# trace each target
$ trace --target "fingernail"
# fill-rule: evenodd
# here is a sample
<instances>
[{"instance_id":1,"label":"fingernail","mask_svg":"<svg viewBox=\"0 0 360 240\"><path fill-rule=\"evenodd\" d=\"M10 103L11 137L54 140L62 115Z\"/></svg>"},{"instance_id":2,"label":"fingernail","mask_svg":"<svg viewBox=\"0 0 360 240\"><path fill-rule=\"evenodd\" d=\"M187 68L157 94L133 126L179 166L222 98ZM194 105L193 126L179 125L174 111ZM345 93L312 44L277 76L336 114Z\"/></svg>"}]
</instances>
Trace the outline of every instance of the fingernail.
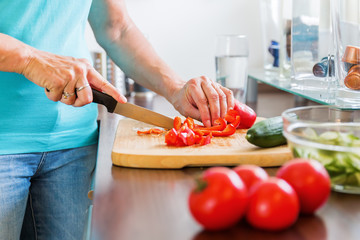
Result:
<instances>
[{"instance_id":1,"label":"fingernail","mask_svg":"<svg viewBox=\"0 0 360 240\"><path fill-rule=\"evenodd\" d=\"M206 120L204 123L204 124L206 127L210 127L211 125L211 121L210 120Z\"/></svg>"},{"instance_id":2,"label":"fingernail","mask_svg":"<svg viewBox=\"0 0 360 240\"><path fill-rule=\"evenodd\" d=\"M121 99L125 104L127 102L127 98L125 96L121 95Z\"/></svg>"}]
</instances>

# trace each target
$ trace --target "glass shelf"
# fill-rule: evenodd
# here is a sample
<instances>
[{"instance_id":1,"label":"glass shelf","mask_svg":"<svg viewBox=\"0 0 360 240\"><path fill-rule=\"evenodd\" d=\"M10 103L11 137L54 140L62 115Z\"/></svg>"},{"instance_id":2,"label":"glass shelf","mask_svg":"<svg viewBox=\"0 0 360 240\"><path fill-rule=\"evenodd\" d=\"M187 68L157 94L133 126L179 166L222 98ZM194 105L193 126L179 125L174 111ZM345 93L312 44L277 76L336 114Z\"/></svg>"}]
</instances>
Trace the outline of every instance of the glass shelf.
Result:
<instances>
[{"instance_id":1,"label":"glass shelf","mask_svg":"<svg viewBox=\"0 0 360 240\"><path fill-rule=\"evenodd\" d=\"M360 109L360 107L355 106L343 105L336 102L336 90L327 86L323 82L324 86L316 88L300 87L292 82L290 77L288 78L279 78L278 74L266 72L264 69L249 69L249 78L263 83L274 87L279 89L310 100L324 105L331 105L341 109L347 109L356 110Z\"/></svg>"}]
</instances>

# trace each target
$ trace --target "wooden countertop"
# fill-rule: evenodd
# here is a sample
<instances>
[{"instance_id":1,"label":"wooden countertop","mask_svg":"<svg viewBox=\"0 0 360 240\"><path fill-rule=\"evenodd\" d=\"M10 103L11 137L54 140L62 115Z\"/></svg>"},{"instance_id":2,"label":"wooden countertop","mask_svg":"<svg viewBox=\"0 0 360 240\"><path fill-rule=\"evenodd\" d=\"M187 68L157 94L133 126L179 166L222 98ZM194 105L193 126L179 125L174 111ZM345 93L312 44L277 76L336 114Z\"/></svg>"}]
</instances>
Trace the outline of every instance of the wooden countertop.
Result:
<instances>
[{"instance_id":1,"label":"wooden countertop","mask_svg":"<svg viewBox=\"0 0 360 240\"><path fill-rule=\"evenodd\" d=\"M325 240L340 239L353 240L360 238L360 195L351 195L332 192L328 202L313 216L300 218L295 225L286 231L273 233L255 230L243 222L229 230L220 232L205 232L195 221L188 210L187 199L193 184L193 177L202 172L205 168L186 168L179 170L156 170L123 168L112 165L111 158L112 146L118 121L121 117L106 112L104 108L100 108L100 138L97 167L95 177L94 201L91 234L91 239L110 240L114 239L127 240L172 240L241 239L284 239L289 240L294 239L298 240L307 239ZM293 96L283 92L258 93L258 103L249 105L255 109L259 116L268 117L279 115L282 111L295 105ZM179 115L163 98L157 96L150 98L142 96L129 98L130 101L169 116ZM277 168L265 168L270 175L275 175Z\"/></svg>"}]
</instances>

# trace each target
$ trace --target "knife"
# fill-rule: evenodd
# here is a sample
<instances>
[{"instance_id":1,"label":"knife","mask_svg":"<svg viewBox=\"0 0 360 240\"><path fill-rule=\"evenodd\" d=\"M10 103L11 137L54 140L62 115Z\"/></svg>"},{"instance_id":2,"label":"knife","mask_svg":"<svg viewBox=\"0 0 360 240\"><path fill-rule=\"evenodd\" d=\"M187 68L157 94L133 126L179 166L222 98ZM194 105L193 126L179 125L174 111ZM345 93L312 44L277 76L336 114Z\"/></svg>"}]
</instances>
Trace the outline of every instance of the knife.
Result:
<instances>
[{"instance_id":1,"label":"knife","mask_svg":"<svg viewBox=\"0 0 360 240\"><path fill-rule=\"evenodd\" d=\"M92 89L93 97L93 102L103 105L107 108L108 112L118 114L130 118L143 122L168 129L173 128L173 124L174 120L171 118L150 110L130 103L121 103L117 102L114 98L107 94L99 91L95 89Z\"/></svg>"}]
</instances>

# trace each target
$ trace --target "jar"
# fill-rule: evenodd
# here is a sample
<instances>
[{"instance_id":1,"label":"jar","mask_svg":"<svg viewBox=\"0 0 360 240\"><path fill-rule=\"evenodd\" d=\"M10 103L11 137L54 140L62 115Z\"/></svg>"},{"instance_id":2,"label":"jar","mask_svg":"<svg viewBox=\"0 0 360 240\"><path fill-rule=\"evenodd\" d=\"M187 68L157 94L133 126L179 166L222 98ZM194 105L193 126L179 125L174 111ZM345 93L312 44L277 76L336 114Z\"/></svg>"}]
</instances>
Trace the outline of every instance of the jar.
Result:
<instances>
[{"instance_id":1,"label":"jar","mask_svg":"<svg viewBox=\"0 0 360 240\"><path fill-rule=\"evenodd\" d=\"M359 13L360 4L360 0L331 0L333 35L335 47L335 75L338 84L336 98L336 105L346 108L356 109L360 108L360 43L360 11Z\"/></svg>"},{"instance_id":2,"label":"jar","mask_svg":"<svg viewBox=\"0 0 360 240\"><path fill-rule=\"evenodd\" d=\"M330 103L335 101L336 82L334 78L334 62L332 50L330 11L330 0L293 0L292 11L292 29L291 33L292 43L291 57L292 73L291 87L295 90L314 95L318 94L317 98Z\"/></svg>"},{"instance_id":3,"label":"jar","mask_svg":"<svg viewBox=\"0 0 360 240\"><path fill-rule=\"evenodd\" d=\"M282 80L289 79L291 71L290 57L291 41L291 6L292 0L260 0L260 8L262 28L262 39L264 64L265 74L270 75L279 76Z\"/></svg>"}]
</instances>

